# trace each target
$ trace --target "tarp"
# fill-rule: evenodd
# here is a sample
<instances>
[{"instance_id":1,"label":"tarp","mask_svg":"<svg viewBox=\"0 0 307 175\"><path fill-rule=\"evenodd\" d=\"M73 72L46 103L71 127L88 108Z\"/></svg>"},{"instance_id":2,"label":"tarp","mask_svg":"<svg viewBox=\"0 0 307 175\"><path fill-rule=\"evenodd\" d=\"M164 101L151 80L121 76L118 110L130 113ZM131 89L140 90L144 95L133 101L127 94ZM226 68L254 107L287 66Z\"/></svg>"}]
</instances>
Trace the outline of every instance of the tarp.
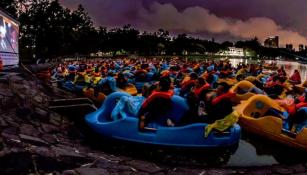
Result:
<instances>
[{"instance_id":1,"label":"tarp","mask_svg":"<svg viewBox=\"0 0 307 175\"><path fill-rule=\"evenodd\" d=\"M111 114L111 116L113 120L117 120L121 118L125 118L125 116L133 116L137 117L139 109L140 109L145 99L144 97L140 96L132 96L128 97L126 96L122 96L119 101L113 110Z\"/></svg>"}]
</instances>

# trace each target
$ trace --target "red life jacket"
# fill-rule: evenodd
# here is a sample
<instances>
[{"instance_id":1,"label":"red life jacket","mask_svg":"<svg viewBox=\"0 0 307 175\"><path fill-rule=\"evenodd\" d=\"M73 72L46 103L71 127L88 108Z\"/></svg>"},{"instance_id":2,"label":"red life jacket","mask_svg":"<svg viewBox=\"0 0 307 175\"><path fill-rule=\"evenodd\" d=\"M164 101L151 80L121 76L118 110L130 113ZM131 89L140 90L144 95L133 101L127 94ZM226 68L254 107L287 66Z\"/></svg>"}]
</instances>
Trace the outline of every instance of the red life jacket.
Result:
<instances>
[{"instance_id":1,"label":"red life jacket","mask_svg":"<svg viewBox=\"0 0 307 175\"><path fill-rule=\"evenodd\" d=\"M166 92L154 91L153 91L151 95L143 102L142 107L142 108L146 108L151 102L153 100L156 98L160 98L163 97L161 98L171 99L171 98L174 94L175 93L171 90L170 90Z\"/></svg>"},{"instance_id":2,"label":"red life jacket","mask_svg":"<svg viewBox=\"0 0 307 175\"><path fill-rule=\"evenodd\" d=\"M225 93L215 98L211 103L212 105L216 105L217 104L223 100L228 99L232 99L230 98L235 97L236 94L232 92L229 92Z\"/></svg>"},{"instance_id":3,"label":"red life jacket","mask_svg":"<svg viewBox=\"0 0 307 175\"><path fill-rule=\"evenodd\" d=\"M206 83L206 84L199 88L194 90L194 93L198 96L202 91L210 88L210 84Z\"/></svg>"},{"instance_id":4,"label":"red life jacket","mask_svg":"<svg viewBox=\"0 0 307 175\"><path fill-rule=\"evenodd\" d=\"M298 98L300 102L298 104L294 104L292 105L288 108L287 109L288 113L289 111L290 116L294 116L299 109L305 107L307 107L307 102L305 102L305 100L304 96L302 96Z\"/></svg>"},{"instance_id":5,"label":"red life jacket","mask_svg":"<svg viewBox=\"0 0 307 175\"><path fill-rule=\"evenodd\" d=\"M307 107L307 102L301 102L297 104L296 105L296 110L299 110L300 108Z\"/></svg>"},{"instance_id":6,"label":"red life jacket","mask_svg":"<svg viewBox=\"0 0 307 175\"><path fill-rule=\"evenodd\" d=\"M297 83L298 84L302 83L301 82L301 78L299 73L295 73L290 77L290 81L291 80Z\"/></svg>"},{"instance_id":7,"label":"red life jacket","mask_svg":"<svg viewBox=\"0 0 307 175\"><path fill-rule=\"evenodd\" d=\"M304 96L301 96L297 99L301 102L304 102L305 101L305 97Z\"/></svg>"},{"instance_id":8,"label":"red life jacket","mask_svg":"<svg viewBox=\"0 0 307 175\"><path fill-rule=\"evenodd\" d=\"M189 80L185 82L182 84L182 89L186 89L187 87L195 85L196 81L194 80Z\"/></svg>"}]
</instances>

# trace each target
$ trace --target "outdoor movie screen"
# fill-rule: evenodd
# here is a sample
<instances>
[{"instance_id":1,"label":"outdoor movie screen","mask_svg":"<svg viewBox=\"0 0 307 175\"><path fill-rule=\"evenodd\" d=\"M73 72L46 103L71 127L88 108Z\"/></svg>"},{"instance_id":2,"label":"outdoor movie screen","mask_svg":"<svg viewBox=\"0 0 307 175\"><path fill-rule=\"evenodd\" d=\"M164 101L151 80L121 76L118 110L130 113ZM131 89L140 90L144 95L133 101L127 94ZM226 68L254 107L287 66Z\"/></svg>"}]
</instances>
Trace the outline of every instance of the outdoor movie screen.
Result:
<instances>
[{"instance_id":1,"label":"outdoor movie screen","mask_svg":"<svg viewBox=\"0 0 307 175\"><path fill-rule=\"evenodd\" d=\"M2 58L4 65L14 65L18 64L19 60L18 40L19 32L19 24L12 19L10 19L10 17L4 13L0 11L0 57Z\"/></svg>"}]
</instances>

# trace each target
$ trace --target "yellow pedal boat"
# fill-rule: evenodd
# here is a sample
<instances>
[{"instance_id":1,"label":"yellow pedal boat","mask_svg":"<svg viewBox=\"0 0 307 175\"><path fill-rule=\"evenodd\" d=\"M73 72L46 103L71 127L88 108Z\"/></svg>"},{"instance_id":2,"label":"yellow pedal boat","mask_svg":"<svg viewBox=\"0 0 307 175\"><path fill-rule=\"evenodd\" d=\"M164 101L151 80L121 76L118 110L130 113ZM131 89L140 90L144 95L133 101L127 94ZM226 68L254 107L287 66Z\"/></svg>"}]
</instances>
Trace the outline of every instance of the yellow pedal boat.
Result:
<instances>
[{"instance_id":1,"label":"yellow pedal boat","mask_svg":"<svg viewBox=\"0 0 307 175\"><path fill-rule=\"evenodd\" d=\"M103 101L105 100L106 96L104 93L100 92L99 91L96 95L94 89L92 88L84 88L83 91L84 96L94 101L94 102L102 104Z\"/></svg>"},{"instance_id":2,"label":"yellow pedal boat","mask_svg":"<svg viewBox=\"0 0 307 175\"><path fill-rule=\"evenodd\" d=\"M136 96L138 93L137 88L132 84L128 84L126 88L121 90L123 92L125 92L133 96Z\"/></svg>"},{"instance_id":3,"label":"yellow pedal boat","mask_svg":"<svg viewBox=\"0 0 307 175\"><path fill-rule=\"evenodd\" d=\"M246 80L242 80L244 81L241 81L231 88L231 91L235 93L236 95L232 100L234 103L239 104L241 101L246 100L255 95L257 94L250 92L249 91L252 88L256 86L250 82ZM245 91L247 91L246 93L242 94L239 92L240 90Z\"/></svg>"},{"instance_id":4,"label":"yellow pedal boat","mask_svg":"<svg viewBox=\"0 0 307 175\"><path fill-rule=\"evenodd\" d=\"M307 150L307 127L303 128L299 133L294 133L294 132L283 129L283 125L284 123L282 117L272 116L270 115L266 116L268 111L272 109L282 112L286 111L281 107L272 99L264 95L255 95L235 108L239 115L239 123L242 128L248 132L250 132L289 146L301 149Z\"/></svg>"}]
</instances>

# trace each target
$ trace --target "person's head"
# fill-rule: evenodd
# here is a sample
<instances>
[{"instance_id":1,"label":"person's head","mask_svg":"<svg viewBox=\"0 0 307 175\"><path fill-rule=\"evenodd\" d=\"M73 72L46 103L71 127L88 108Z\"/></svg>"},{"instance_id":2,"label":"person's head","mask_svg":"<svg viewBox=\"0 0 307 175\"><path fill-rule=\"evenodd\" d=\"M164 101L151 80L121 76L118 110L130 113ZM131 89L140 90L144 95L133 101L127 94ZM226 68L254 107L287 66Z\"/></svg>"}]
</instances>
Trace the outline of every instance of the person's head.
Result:
<instances>
[{"instance_id":1,"label":"person's head","mask_svg":"<svg viewBox=\"0 0 307 175\"><path fill-rule=\"evenodd\" d=\"M107 76L113 77L114 75L115 74L111 71L110 70L107 74Z\"/></svg>"},{"instance_id":2,"label":"person's head","mask_svg":"<svg viewBox=\"0 0 307 175\"><path fill-rule=\"evenodd\" d=\"M164 91L168 91L170 89L171 85L171 79L168 77L161 77L160 81L159 82L159 90Z\"/></svg>"},{"instance_id":3,"label":"person's head","mask_svg":"<svg viewBox=\"0 0 307 175\"><path fill-rule=\"evenodd\" d=\"M285 83L286 79L285 77L278 77L278 81L281 83Z\"/></svg>"},{"instance_id":4,"label":"person's head","mask_svg":"<svg viewBox=\"0 0 307 175\"><path fill-rule=\"evenodd\" d=\"M196 86L202 86L206 84L206 82L204 78L200 77L199 77L196 82Z\"/></svg>"},{"instance_id":5,"label":"person's head","mask_svg":"<svg viewBox=\"0 0 307 175\"><path fill-rule=\"evenodd\" d=\"M297 70L298 69L294 70L294 73L298 74L300 72Z\"/></svg>"},{"instance_id":6,"label":"person's head","mask_svg":"<svg viewBox=\"0 0 307 175\"><path fill-rule=\"evenodd\" d=\"M274 78L272 79L274 83L275 82L280 78L277 76L277 75L272 77Z\"/></svg>"},{"instance_id":7,"label":"person's head","mask_svg":"<svg viewBox=\"0 0 307 175\"><path fill-rule=\"evenodd\" d=\"M219 82L217 89L217 93L218 95L226 93L230 90L231 86L229 85L225 82L221 82L220 84Z\"/></svg>"},{"instance_id":8,"label":"person's head","mask_svg":"<svg viewBox=\"0 0 307 175\"><path fill-rule=\"evenodd\" d=\"M146 98L149 97L153 90L155 90L157 88L156 85L150 85L147 83L145 83L142 88L142 96Z\"/></svg>"},{"instance_id":9,"label":"person's head","mask_svg":"<svg viewBox=\"0 0 307 175\"><path fill-rule=\"evenodd\" d=\"M194 72L193 71L190 75L191 80L196 80L198 77L198 75Z\"/></svg>"}]
</instances>

